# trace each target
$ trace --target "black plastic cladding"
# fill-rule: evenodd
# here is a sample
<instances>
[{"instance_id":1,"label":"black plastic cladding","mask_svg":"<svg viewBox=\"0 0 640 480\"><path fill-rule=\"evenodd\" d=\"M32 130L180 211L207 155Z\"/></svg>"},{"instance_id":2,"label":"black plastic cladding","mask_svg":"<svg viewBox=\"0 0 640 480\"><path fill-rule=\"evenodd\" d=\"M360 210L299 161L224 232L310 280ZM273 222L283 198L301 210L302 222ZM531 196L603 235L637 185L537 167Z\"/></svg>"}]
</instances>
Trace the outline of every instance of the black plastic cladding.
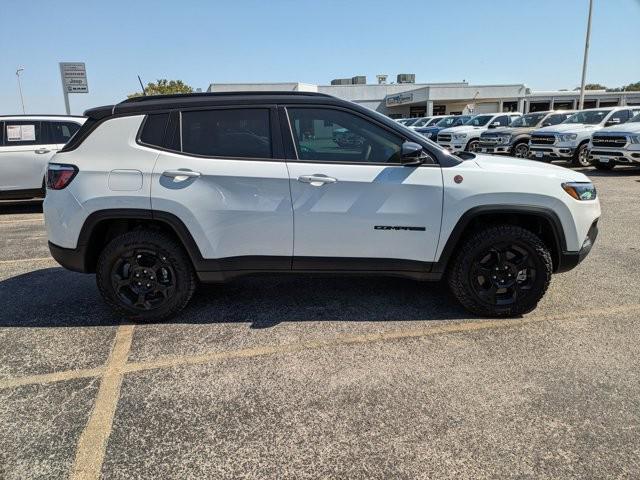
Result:
<instances>
[{"instance_id":1,"label":"black plastic cladding","mask_svg":"<svg viewBox=\"0 0 640 480\"><path fill-rule=\"evenodd\" d=\"M238 92L185 94L138 97L126 100L118 104L92 108L83 113L93 121L89 128L85 129L75 142L70 142L62 151L70 151L78 147L87 136L102 122L112 117L155 113L165 111L227 106L262 105L266 104L275 105L310 104L320 106L336 106L345 108L355 111L392 130L401 136L421 145L434 157L442 167L451 167L457 165L462 161L452 155L446 154L429 142L419 134L404 128L391 119L379 114L372 115L372 110L350 102L326 94L311 92L263 92Z\"/></svg>"}]
</instances>

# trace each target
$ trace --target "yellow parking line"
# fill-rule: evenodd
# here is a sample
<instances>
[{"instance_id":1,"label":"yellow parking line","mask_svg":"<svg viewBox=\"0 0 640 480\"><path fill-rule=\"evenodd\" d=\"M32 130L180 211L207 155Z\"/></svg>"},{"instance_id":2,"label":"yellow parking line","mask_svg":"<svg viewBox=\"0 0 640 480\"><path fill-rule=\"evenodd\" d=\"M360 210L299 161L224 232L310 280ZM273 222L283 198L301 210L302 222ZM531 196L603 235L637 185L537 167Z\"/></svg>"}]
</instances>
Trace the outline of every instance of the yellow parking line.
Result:
<instances>
[{"instance_id":1,"label":"yellow parking line","mask_svg":"<svg viewBox=\"0 0 640 480\"><path fill-rule=\"evenodd\" d=\"M0 380L0 389L15 387L33 384L44 384L75 379L98 376L102 374L104 370L102 366L97 368L73 370L44 374Z\"/></svg>"},{"instance_id":2,"label":"yellow parking line","mask_svg":"<svg viewBox=\"0 0 640 480\"><path fill-rule=\"evenodd\" d=\"M134 325L121 325L117 330L113 348L105 367L100 386L91 415L85 428L80 437L76 450L76 454L72 473L70 479L75 480L86 480L99 478L103 462L107 441L111 432L113 420L120 393L120 389L123 376L122 367L126 364L132 341Z\"/></svg>"},{"instance_id":3,"label":"yellow parking line","mask_svg":"<svg viewBox=\"0 0 640 480\"><path fill-rule=\"evenodd\" d=\"M25 223L44 223L44 220L41 216L40 218L26 219L5 220L0 220L0 224L4 224Z\"/></svg>"},{"instance_id":4,"label":"yellow parking line","mask_svg":"<svg viewBox=\"0 0 640 480\"><path fill-rule=\"evenodd\" d=\"M31 262L46 261L44 260L56 261L51 257L38 257L36 258L17 259L13 260L0 260L0 265L3 264L11 264L18 263Z\"/></svg>"}]
</instances>

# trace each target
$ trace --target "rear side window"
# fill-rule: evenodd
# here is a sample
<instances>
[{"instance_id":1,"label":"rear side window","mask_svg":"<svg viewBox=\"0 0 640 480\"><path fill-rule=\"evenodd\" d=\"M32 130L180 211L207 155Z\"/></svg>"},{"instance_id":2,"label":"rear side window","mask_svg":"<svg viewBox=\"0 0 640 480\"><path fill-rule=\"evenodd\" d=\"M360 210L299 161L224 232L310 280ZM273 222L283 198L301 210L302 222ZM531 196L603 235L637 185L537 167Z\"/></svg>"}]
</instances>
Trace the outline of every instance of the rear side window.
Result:
<instances>
[{"instance_id":1,"label":"rear side window","mask_svg":"<svg viewBox=\"0 0 640 480\"><path fill-rule=\"evenodd\" d=\"M40 121L6 121L4 124L4 146L27 145L39 145L45 143L42 134Z\"/></svg>"},{"instance_id":2,"label":"rear side window","mask_svg":"<svg viewBox=\"0 0 640 480\"><path fill-rule=\"evenodd\" d=\"M48 124L49 134L49 143L56 144L66 144L77 131L79 130L80 126L79 124L72 122L42 122Z\"/></svg>"},{"instance_id":3,"label":"rear side window","mask_svg":"<svg viewBox=\"0 0 640 480\"><path fill-rule=\"evenodd\" d=\"M182 112L182 149L184 153L215 157L258 158L272 158L272 153L269 114L269 109L225 109Z\"/></svg>"},{"instance_id":4,"label":"rear side window","mask_svg":"<svg viewBox=\"0 0 640 480\"><path fill-rule=\"evenodd\" d=\"M151 114L146 117L140 137L140 141L145 144L154 146L163 147L164 143L165 132L169 116L168 112L159 114Z\"/></svg>"}]
</instances>

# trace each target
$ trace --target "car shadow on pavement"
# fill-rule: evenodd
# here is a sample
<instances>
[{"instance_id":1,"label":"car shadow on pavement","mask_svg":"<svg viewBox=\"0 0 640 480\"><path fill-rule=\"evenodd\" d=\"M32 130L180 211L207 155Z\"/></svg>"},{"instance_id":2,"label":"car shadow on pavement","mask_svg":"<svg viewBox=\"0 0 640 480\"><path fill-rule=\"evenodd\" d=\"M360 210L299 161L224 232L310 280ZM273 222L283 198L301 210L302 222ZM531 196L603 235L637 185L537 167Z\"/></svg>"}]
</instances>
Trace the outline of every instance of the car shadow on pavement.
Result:
<instances>
[{"instance_id":1,"label":"car shadow on pavement","mask_svg":"<svg viewBox=\"0 0 640 480\"><path fill-rule=\"evenodd\" d=\"M19 214L42 213L43 209L42 201L41 200L37 201L15 202L0 201L0 215Z\"/></svg>"},{"instance_id":2,"label":"car shadow on pavement","mask_svg":"<svg viewBox=\"0 0 640 480\"><path fill-rule=\"evenodd\" d=\"M289 275L248 277L219 285L204 285L199 288L187 308L169 322L190 324L223 323L248 323L251 328L269 328L284 322L329 321L362 322L369 321L420 321L468 318L467 314L450 295L445 285L440 283L423 283L400 278L366 277L310 277ZM77 327L118 325L122 320L104 304L97 290L94 275L79 274L59 268L48 268L30 272L0 281L0 327Z\"/></svg>"}]
</instances>

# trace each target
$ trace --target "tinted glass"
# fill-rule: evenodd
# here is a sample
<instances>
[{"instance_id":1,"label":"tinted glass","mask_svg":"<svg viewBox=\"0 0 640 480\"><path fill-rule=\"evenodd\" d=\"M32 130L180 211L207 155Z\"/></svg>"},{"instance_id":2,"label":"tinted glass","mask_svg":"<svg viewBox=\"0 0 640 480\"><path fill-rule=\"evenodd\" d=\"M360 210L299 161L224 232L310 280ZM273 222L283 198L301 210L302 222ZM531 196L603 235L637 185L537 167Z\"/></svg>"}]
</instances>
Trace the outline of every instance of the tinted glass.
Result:
<instances>
[{"instance_id":1,"label":"tinted glass","mask_svg":"<svg viewBox=\"0 0 640 480\"><path fill-rule=\"evenodd\" d=\"M610 111L604 110L592 110L588 111L582 111L574 114L566 120L566 124L593 124L595 125L601 123L606 116L610 113Z\"/></svg>"},{"instance_id":2,"label":"tinted glass","mask_svg":"<svg viewBox=\"0 0 640 480\"><path fill-rule=\"evenodd\" d=\"M80 125L74 122L42 122L44 123L48 123L49 131L49 143L56 144L66 144L76 132L80 129Z\"/></svg>"},{"instance_id":3,"label":"tinted glass","mask_svg":"<svg viewBox=\"0 0 640 480\"><path fill-rule=\"evenodd\" d=\"M631 115L629 110L622 110L617 112L616 112L609 118L608 122L612 122L613 124L612 120L616 119L620 121L617 123L624 123L629 119Z\"/></svg>"},{"instance_id":4,"label":"tinted glass","mask_svg":"<svg viewBox=\"0 0 640 480\"><path fill-rule=\"evenodd\" d=\"M479 115L474 117L473 117L466 122L465 125L478 126L483 126L487 124L493 117L492 115Z\"/></svg>"},{"instance_id":5,"label":"tinted glass","mask_svg":"<svg viewBox=\"0 0 640 480\"><path fill-rule=\"evenodd\" d=\"M440 119L441 118L432 118L427 122L426 126L432 126L438 123Z\"/></svg>"},{"instance_id":6,"label":"tinted glass","mask_svg":"<svg viewBox=\"0 0 640 480\"><path fill-rule=\"evenodd\" d=\"M189 111L182 113L182 152L201 155L221 157L262 158L268 158L272 156L271 149L269 115L269 109L223 109L223 110Z\"/></svg>"},{"instance_id":7,"label":"tinted glass","mask_svg":"<svg viewBox=\"0 0 640 480\"><path fill-rule=\"evenodd\" d=\"M148 145L164 147L164 137L169 115L168 113L163 113L161 114L152 114L147 116L140 137L141 142Z\"/></svg>"},{"instance_id":8,"label":"tinted glass","mask_svg":"<svg viewBox=\"0 0 640 480\"><path fill-rule=\"evenodd\" d=\"M545 121L545 125L556 125L561 123L571 116L571 114L553 114L548 117Z\"/></svg>"},{"instance_id":9,"label":"tinted glass","mask_svg":"<svg viewBox=\"0 0 640 480\"><path fill-rule=\"evenodd\" d=\"M634 116L634 117L629 120L629 122L640 122L640 113L638 113L638 114Z\"/></svg>"},{"instance_id":10,"label":"tinted glass","mask_svg":"<svg viewBox=\"0 0 640 480\"><path fill-rule=\"evenodd\" d=\"M514 128L519 127L527 128L525 127L534 127L544 118L545 114L541 113L531 113L517 118L509 125Z\"/></svg>"},{"instance_id":11,"label":"tinted glass","mask_svg":"<svg viewBox=\"0 0 640 480\"><path fill-rule=\"evenodd\" d=\"M41 121L12 121L10 120L5 122L4 127L4 146L23 145L37 145L44 144L44 140L41 131Z\"/></svg>"},{"instance_id":12,"label":"tinted glass","mask_svg":"<svg viewBox=\"0 0 640 480\"><path fill-rule=\"evenodd\" d=\"M419 127L426 126L431 118L427 118L429 117L420 119L411 126L417 127Z\"/></svg>"},{"instance_id":13,"label":"tinted glass","mask_svg":"<svg viewBox=\"0 0 640 480\"><path fill-rule=\"evenodd\" d=\"M339 110L308 108L289 108L288 113L299 159L304 160L359 163L399 163L401 147L403 140L398 136L375 124L359 116Z\"/></svg>"},{"instance_id":14,"label":"tinted glass","mask_svg":"<svg viewBox=\"0 0 640 480\"><path fill-rule=\"evenodd\" d=\"M501 117L497 117L494 121L493 119L492 124L497 122L498 124L499 122L499 126L505 126L509 125L510 121L510 118L507 116L499 116Z\"/></svg>"}]
</instances>

